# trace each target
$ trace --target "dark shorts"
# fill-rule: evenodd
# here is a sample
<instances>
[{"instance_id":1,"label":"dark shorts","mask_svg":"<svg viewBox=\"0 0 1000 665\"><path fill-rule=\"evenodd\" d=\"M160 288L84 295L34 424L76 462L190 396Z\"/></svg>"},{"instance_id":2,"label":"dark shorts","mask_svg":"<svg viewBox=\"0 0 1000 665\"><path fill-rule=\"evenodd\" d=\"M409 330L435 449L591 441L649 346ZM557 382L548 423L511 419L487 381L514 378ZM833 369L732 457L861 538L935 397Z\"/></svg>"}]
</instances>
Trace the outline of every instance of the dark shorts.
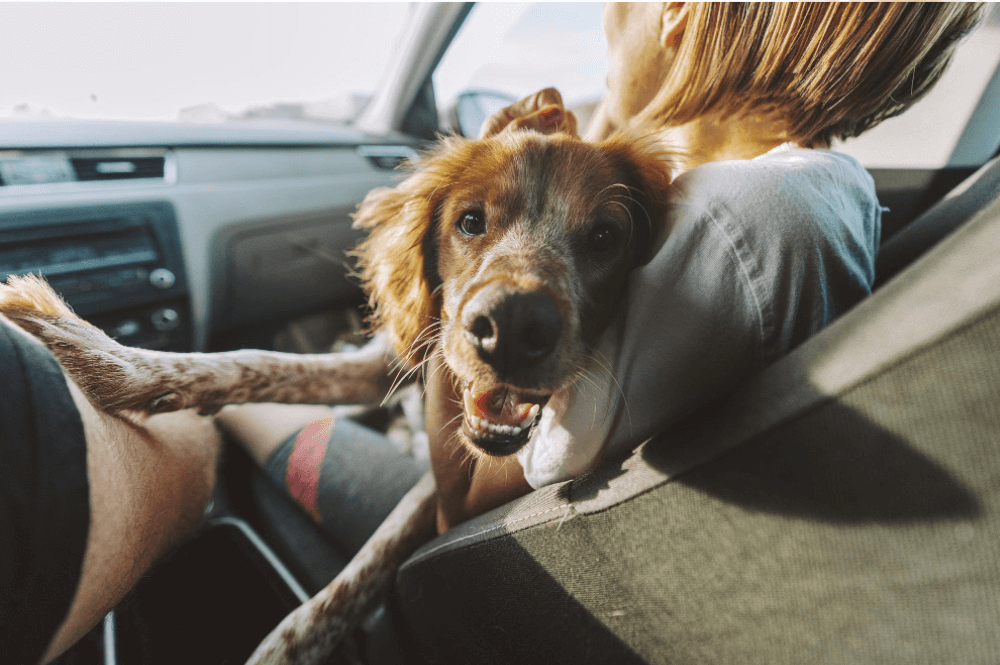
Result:
<instances>
[{"instance_id":1,"label":"dark shorts","mask_svg":"<svg viewBox=\"0 0 1000 665\"><path fill-rule=\"evenodd\" d=\"M86 443L81 419L55 358L42 346L0 317L0 381L4 392L0 400L0 659L5 663L32 664L38 661L65 617L79 581L90 519L86 462Z\"/></svg>"},{"instance_id":2,"label":"dark shorts","mask_svg":"<svg viewBox=\"0 0 1000 665\"><path fill-rule=\"evenodd\" d=\"M323 527L343 551L352 555L356 553L403 496L429 468L428 462L403 451L381 432L348 418L324 418L312 422L277 448L264 464L264 470L274 483L285 489L294 500Z\"/></svg>"}]
</instances>

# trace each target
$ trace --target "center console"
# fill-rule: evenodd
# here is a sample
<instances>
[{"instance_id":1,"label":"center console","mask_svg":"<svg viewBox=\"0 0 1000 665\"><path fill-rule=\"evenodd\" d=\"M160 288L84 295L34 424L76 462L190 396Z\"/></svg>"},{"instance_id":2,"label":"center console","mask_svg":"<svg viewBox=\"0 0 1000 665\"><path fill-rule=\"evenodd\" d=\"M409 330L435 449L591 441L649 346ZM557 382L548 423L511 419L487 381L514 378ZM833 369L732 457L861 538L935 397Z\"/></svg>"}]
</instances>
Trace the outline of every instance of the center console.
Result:
<instances>
[{"instance_id":1,"label":"center console","mask_svg":"<svg viewBox=\"0 0 1000 665\"><path fill-rule=\"evenodd\" d=\"M192 333L189 298L174 208L166 201L136 203L0 213L0 281L10 275L41 274L73 308L75 312L123 344L148 348L181 351L192 349Z\"/></svg>"}]
</instances>

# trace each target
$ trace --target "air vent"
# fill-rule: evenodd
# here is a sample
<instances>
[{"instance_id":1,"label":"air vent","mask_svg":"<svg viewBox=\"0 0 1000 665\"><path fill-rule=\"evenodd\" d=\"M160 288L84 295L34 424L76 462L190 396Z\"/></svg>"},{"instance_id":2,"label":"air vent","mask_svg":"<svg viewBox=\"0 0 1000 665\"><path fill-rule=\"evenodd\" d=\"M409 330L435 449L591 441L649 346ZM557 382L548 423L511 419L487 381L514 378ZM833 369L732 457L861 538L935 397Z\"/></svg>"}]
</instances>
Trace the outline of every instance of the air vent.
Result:
<instances>
[{"instance_id":1,"label":"air vent","mask_svg":"<svg viewBox=\"0 0 1000 665\"><path fill-rule=\"evenodd\" d=\"M76 157L70 159L78 181L125 180L123 179L163 178L165 159L161 156L156 157L108 157L104 158L88 157Z\"/></svg>"}]
</instances>

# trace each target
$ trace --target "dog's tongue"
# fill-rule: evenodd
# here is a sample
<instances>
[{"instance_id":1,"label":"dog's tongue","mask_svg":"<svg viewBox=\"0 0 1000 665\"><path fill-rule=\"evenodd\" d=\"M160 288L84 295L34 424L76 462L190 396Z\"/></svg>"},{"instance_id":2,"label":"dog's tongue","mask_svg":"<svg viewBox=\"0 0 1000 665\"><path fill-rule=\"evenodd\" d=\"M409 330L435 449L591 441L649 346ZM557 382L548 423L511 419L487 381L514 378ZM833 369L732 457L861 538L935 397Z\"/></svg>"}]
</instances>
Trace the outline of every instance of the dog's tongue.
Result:
<instances>
[{"instance_id":1,"label":"dog's tongue","mask_svg":"<svg viewBox=\"0 0 1000 665\"><path fill-rule=\"evenodd\" d=\"M511 391L505 388L497 388L480 393L475 393L468 389L464 390L464 407L467 415L486 420L493 424L499 425L520 426L534 417L538 412L537 404L519 401L516 395Z\"/></svg>"}]
</instances>

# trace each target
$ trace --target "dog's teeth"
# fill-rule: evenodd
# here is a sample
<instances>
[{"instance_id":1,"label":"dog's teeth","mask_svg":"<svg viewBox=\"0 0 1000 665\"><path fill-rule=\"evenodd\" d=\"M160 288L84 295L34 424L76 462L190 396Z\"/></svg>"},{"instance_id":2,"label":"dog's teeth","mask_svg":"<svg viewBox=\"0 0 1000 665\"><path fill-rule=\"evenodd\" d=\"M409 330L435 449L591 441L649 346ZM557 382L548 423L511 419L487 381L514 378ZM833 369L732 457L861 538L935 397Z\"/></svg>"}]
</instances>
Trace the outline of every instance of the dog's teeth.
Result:
<instances>
[{"instance_id":1,"label":"dog's teeth","mask_svg":"<svg viewBox=\"0 0 1000 665\"><path fill-rule=\"evenodd\" d=\"M470 388L465 388L463 392L463 400L466 413L473 417L479 417L479 411L474 402Z\"/></svg>"},{"instance_id":2,"label":"dog's teeth","mask_svg":"<svg viewBox=\"0 0 1000 665\"><path fill-rule=\"evenodd\" d=\"M518 425L522 428L529 426L533 422L537 416L540 410L540 406L538 404L534 404L528 411L527 415L526 415Z\"/></svg>"},{"instance_id":3,"label":"dog's teeth","mask_svg":"<svg viewBox=\"0 0 1000 665\"><path fill-rule=\"evenodd\" d=\"M506 425L502 425L499 429L501 434L507 435L511 435L512 431L511 427Z\"/></svg>"},{"instance_id":4,"label":"dog's teeth","mask_svg":"<svg viewBox=\"0 0 1000 665\"><path fill-rule=\"evenodd\" d=\"M512 430L511 434L515 436L516 436L520 435L522 431L522 427L517 426L513 427L512 426Z\"/></svg>"},{"instance_id":5,"label":"dog's teeth","mask_svg":"<svg viewBox=\"0 0 1000 665\"><path fill-rule=\"evenodd\" d=\"M529 403L525 402L516 405L513 415L518 418L522 420L527 417L527 415L530 410L534 405L530 405Z\"/></svg>"}]
</instances>

